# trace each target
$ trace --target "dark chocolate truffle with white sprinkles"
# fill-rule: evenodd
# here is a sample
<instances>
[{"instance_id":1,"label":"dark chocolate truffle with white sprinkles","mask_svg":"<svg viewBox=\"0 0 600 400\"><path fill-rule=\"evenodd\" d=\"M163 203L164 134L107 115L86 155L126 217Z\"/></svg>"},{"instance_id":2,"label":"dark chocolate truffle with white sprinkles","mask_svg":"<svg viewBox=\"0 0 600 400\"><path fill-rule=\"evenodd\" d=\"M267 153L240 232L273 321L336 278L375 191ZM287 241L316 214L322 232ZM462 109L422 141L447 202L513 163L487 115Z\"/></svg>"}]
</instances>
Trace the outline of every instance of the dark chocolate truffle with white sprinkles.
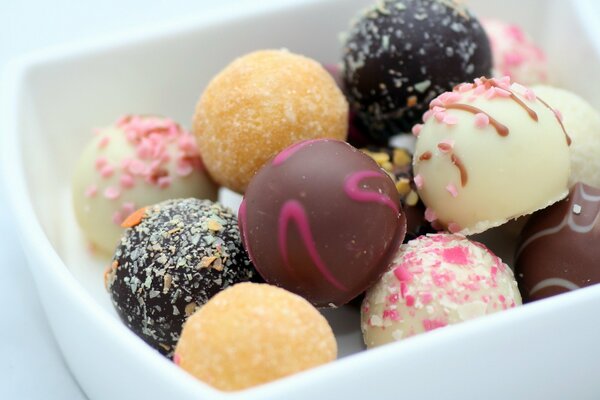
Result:
<instances>
[{"instance_id":1,"label":"dark chocolate truffle with white sprinkles","mask_svg":"<svg viewBox=\"0 0 600 400\"><path fill-rule=\"evenodd\" d=\"M343 78L346 94L353 110L362 118L372 137L384 143L392 135L409 131L427 109L429 101L461 82L470 81L477 77L491 75L492 59L488 38L478 20L459 1L447 0L380 0L366 11L355 21L347 35L343 48Z\"/></svg>"},{"instance_id":2,"label":"dark chocolate truffle with white sprinkles","mask_svg":"<svg viewBox=\"0 0 600 400\"><path fill-rule=\"evenodd\" d=\"M224 288L240 282L251 280L257 275L242 246L236 217L230 210L209 200L187 199L171 200L138 210L124 221L123 225L127 228L115 252L112 263L105 275L105 282L115 308L122 321L135 333L151 346L167 356L171 355L177 342L184 322L195 310Z\"/></svg>"},{"instance_id":3,"label":"dark chocolate truffle with white sprinkles","mask_svg":"<svg viewBox=\"0 0 600 400\"><path fill-rule=\"evenodd\" d=\"M262 167L250 182L239 211L239 220L245 247L258 271L268 283L285 288L302 296L314 305L322 307L343 305L360 294L380 277L405 236L406 220L400 204L399 194L389 176L370 158L345 142L321 139L299 142L285 149Z\"/></svg>"}]
</instances>

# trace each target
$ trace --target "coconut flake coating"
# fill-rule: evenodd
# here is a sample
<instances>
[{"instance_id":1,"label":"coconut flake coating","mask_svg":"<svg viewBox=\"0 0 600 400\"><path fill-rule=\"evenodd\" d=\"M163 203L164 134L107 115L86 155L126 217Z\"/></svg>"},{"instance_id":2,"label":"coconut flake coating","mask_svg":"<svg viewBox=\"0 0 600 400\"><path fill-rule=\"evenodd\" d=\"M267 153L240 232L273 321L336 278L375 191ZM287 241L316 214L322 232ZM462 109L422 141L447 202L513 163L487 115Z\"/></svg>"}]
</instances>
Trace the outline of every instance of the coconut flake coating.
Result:
<instances>
[{"instance_id":1,"label":"coconut flake coating","mask_svg":"<svg viewBox=\"0 0 600 400\"><path fill-rule=\"evenodd\" d=\"M307 139L323 138L346 139L348 127L348 103L332 77L321 65L312 59L283 50L262 50L245 55L235 60L216 76L211 81L198 102L194 117L193 128L208 171L217 182L239 193L243 193L253 175L268 159L295 142Z\"/></svg>"},{"instance_id":2,"label":"coconut flake coating","mask_svg":"<svg viewBox=\"0 0 600 400\"><path fill-rule=\"evenodd\" d=\"M367 348L374 347L432 330L517 306L523 304L511 269L482 244L469 240L462 236L447 234L434 234L420 237L400 246L395 258L388 270L382 277L378 283L368 290L361 308L361 327Z\"/></svg>"},{"instance_id":3,"label":"coconut flake coating","mask_svg":"<svg viewBox=\"0 0 600 400\"><path fill-rule=\"evenodd\" d=\"M468 235L482 232L521 216L530 214L562 199L568 194L568 180L570 171L569 146L571 141L561 121L561 115L530 89L510 81L509 77L488 79L476 78L473 83L464 83L439 96L430 103L430 108L423 116L424 123L412 127L417 139L413 161L415 175L414 180L421 198L427 207L424 217L450 232Z\"/></svg>"},{"instance_id":4,"label":"coconut flake coating","mask_svg":"<svg viewBox=\"0 0 600 400\"><path fill-rule=\"evenodd\" d=\"M264 284L242 283L225 290L214 297L187 321L176 349L174 359L179 366L207 384L226 391L240 390L281 378L335 360L337 353L337 344L331 328L325 318L304 299L283 289Z\"/></svg>"},{"instance_id":5,"label":"coconut flake coating","mask_svg":"<svg viewBox=\"0 0 600 400\"><path fill-rule=\"evenodd\" d=\"M221 290L236 283L251 280L256 274L242 246L236 218L230 210L208 200L180 199L166 201L139 211L126 220L132 227L126 230L115 252L112 263L105 276L105 282L115 308L121 319L130 329L158 351L170 356L179 337L183 323L199 307Z\"/></svg>"},{"instance_id":6,"label":"coconut flake coating","mask_svg":"<svg viewBox=\"0 0 600 400\"><path fill-rule=\"evenodd\" d=\"M381 142L393 135L408 131L427 108L428 102L438 95L450 89L455 85L482 76L489 76L492 68L492 58L487 36L477 19L458 1L422 0L387 0L377 2L365 11L355 20L346 37L343 47L343 77L346 94L352 108L364 122L373 138Z\"/></svg>"}]
</instances>

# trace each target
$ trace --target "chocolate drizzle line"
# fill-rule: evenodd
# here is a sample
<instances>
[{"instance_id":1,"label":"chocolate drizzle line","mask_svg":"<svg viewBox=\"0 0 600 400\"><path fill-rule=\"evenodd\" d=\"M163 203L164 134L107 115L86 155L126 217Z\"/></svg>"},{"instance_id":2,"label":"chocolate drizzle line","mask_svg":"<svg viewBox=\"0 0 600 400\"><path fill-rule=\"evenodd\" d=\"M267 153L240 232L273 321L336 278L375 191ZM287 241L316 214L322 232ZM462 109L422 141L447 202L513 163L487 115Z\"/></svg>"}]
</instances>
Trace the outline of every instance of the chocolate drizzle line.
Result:
<instances>
[{"instance_id":1,"label":"chocolate drizzle line","mask_svg":"<svg viewBox=\"0 0 600 400\"><path fill-rule=\"evenodd\" d=\"M453 153L451 156L451 160L454 165L459 169L461 181L461 186L463 187L466 185L468 178L467 170L461 160L457 155Z\"/></svg>"},{"instance_id":2,"label":"chocolate drizzle line","mask_svg":"<svg viewBox=\"0 0 600 400\"><path fill-rule=\"evenodd\" d=\"M518 97L509 89L504 88L500 87L497 83L492 80L482 77L481 80L486 87L498 87L501 89L505 90L510 93L510 98L514 101L525 110L532 119L537 122L538 118L537 114L534 110L529 107Z\"/></svg>"},{"instance_id":3,"label":"chocolate drizzle line","mask_svg":"<svg viewBox=\"0 0 600 400\"><path fill-rule=\"evenodd\" d=\"M541 98L537 97L538 102L539 101L552 112L555 116L558 122L561 127L566 138L567 143L570 147L572 141L570 137L566 131L564 126L561 120L558 116L553 108L547 103L543 100Z\"/></svg>"},{"instance_id":4,"label":"chocolate drizzle line","mask_svg":"<svg viewBox=\"0 0 600 400\"><path fill-rule=\"evenodd\" d=\"M470 105L464 104L449 104L444 106L447 109L454 109L466 111L474 114L478 114L480 113L485 115L489 118L489 122L496 130L499 135L503 137L507 136L509 133L509 129L504 125L482 110L476 107Z\"/></svg>"},{"instance_id":5,"label":"chocolate drizzle line","mask_svg":"<svg viewBox=\"0 0 600 400\"><path fill-rule=\"evenodd\" d=\"M429 151L427 151L423 153L419 158L420 161L423 161L431 159L432 155L433 154Z\"/></svg>"}]
</instances>

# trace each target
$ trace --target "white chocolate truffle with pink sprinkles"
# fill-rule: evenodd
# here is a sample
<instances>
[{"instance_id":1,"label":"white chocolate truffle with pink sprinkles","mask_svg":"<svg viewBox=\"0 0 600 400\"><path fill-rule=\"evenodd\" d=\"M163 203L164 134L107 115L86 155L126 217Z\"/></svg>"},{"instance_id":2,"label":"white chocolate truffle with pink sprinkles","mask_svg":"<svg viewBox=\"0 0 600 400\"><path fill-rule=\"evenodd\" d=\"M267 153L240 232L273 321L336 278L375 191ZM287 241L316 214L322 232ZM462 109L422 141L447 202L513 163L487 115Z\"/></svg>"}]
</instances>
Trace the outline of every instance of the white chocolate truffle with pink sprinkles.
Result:
<instances>
[{"instance_id":1,"label":"white chocolate truffle with pink sprinkles","mask_svg":"<svg viewBox=\"0 0 600 400\"><path fill-rule=\"evenodd\" d=\"M548 78L548 66L546 57L544 52L531 38L527 33L517 25L494 19L482 19L481 22L488 36L491 45L494 69L494 74L501 76L510 76L512 80L520 83L524 85L533 85L547 82Z\"/></svg>"},{"instance_id":2,"label":"white chocolate truffle with pink sprinkles","mask_svg":"<svg viewBox=\"0 0 600 400\"><path fill-rule=\"evenodd\" d=\"M76 218L83 232L94 248L108 254L112 254L124 229L120 226L124 219L138 208L155 204L168 199L193 197L203 199L216 200L218 187L210 179L206 173L193 135L182 128L171 119L153 116L128 115L119 119L114 125L95 131L95 136L83 151L76 166L72 182L72 195Z\"/></svg>"},{"instance_id":3,"label":"white chocolate truffle with pink sprinkles","mask_svg":"<svg viewBox=\"0 0 600 400\"><path fill-rule=\"evenodd\" d=\"M507 265L482 244L469 240L462 236L449 234L430 234L401 245L389 269L375 285L368 290L361 307L361 327L366 347L371 348L436 329L521 305L522 301L513 273Z\"/></svg>"},{"instance_id":4,"label":"white chocolate truffle with pink sprinkles","mask_svg":"<svg viewBox=\"0 0 600 400\"><path fill-rule=\"evenodd\" d=\"M423 116L424 124L413 126L413 134L418 135L413 163L416 184L420 196L427 208L425 217L440 228L465 235L475 234L546 207L567 196L570 170L570 139L561 121L561 115L531 90L505 77L501 79L478 78L472 83L459 84L452 92L445 92L430 103L430 108Z\"/></svg>"}]
</instances>

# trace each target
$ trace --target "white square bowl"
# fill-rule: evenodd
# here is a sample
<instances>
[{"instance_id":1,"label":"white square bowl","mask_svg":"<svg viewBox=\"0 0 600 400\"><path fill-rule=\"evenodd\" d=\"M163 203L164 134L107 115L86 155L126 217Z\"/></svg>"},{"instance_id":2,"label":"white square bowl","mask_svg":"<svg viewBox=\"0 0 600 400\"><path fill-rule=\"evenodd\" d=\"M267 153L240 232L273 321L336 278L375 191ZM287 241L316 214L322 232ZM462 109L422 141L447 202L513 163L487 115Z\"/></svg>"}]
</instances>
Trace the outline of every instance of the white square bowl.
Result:
<instances>
[{"instance_id":1,"label":"white square bowl","mask_svg":"<svg viewBox=\"0 0 600 400\"><path fill-rule=\"evenodd\" d=\"M68 365L87 395L94 399L261 399L459 398L513 399L518 398L599 398L600 384L594 369L600 357L600 285L430 333L370 351L351 355L361 349L357 311L350 308L327 312L334 325L342 357L337 362L246 391L226 394L196 381L146 345L119 322L103 288L102 274L105 261L90 256L73 220L68 187L73 166L93 127L104 125L125 113L155 113L168 115L185 124L191 117L195 103L207 81L233 58L255 49L284 47L330 64L339 58L338 33L346 29L349 19L370 0L270 0L233 9L225 9L180 23L92 43L51 50L16 61L8 69L3 82L0 130L4 136L2 160L9 194L19 233L47 316ZM548 51L554 81L581 94L600 109L600 84L595 75L600 65L600 36L591 1L532 1L508 0L500 3L473 0L473 8L482 16L495 16L523 24Z\"/></svg>"}]
</instances>

